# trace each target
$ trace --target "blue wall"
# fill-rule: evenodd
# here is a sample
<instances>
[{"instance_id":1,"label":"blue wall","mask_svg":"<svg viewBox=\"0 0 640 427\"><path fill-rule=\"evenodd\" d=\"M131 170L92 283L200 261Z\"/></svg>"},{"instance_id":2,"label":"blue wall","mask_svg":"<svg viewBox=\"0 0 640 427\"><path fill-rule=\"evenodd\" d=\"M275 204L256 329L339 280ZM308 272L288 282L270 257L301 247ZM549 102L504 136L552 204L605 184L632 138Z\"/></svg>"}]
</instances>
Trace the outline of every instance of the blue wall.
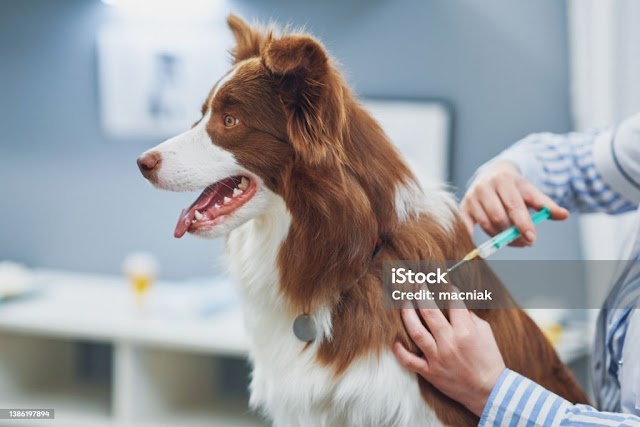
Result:
<instances>
[{"instance_id":1,"label":"blue wall","mask_svg":"<svg viewBox=\"0 0 640 427\"><path fill-rule=\"evenodd\" d=\"M101 272L118 272L123 255L132 250L152 250L159 256L165 277L218 273L223 268L215 259L221 245L189 237L176 241L171 232L181 208L192 200L193 195L160 193L149 187L136 170L136 155L159 141L126 141L109 139L99 130L95 43L97 28L116 18L113 9L97 0L2 0L0 8L0 259L14 259L35 266L59 267ZM305 1L281 0L233 0L229 7L245 17L267 21L272 18L305 26L321 38L340 62L359 94L395 97L438 97L449 101L455 109L454 184L461 187L477 166L520 137L537 130L566 131L570 128L565 4L556 0L492 1L409 0ZM540 237L540 248L504 256L576 258L579 254L575 224L549 225Z\"/></svg>"}]
</instances>

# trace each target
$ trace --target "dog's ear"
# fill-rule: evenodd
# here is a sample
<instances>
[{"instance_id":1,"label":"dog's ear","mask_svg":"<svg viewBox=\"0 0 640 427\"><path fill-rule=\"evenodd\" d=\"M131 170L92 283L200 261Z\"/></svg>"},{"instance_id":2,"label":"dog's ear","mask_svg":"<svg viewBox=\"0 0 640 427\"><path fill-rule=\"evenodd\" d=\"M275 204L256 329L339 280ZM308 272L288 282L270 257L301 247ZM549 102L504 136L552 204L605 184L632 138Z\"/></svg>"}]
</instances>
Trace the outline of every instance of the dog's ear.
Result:
<instances>
[{"instance_id":1,"label":"dog's ear","mask_svg":"<svg viewBox=\"0 0 640 427\"><path fill-rule=\"evenodd\" d=\"M342 131L346 120L346 116L343 103L344 91L339 73L334 69L326 52L319 42L306 35L289 35L278 38L269 37L265 42L262 51L263 62L273 75L279 87L280 94L287 116L288 131L291 142L300 158L312 164L317 164L329 159L337 159L342 157Z\"/></svg>"},{"instance_id":2,"label":"dog's ear","mask_svg":"<svg viewBox=\"0 0 640 427\"><path fill-rule=\"evenodd\" d=\"M260 54L260 48L264 40L264 36L260 31L255 28L250 26L246 21L234 14L230 14L227 18L227 23L233 34L236 44L234 48L230 51L233 57L234 64L246 59L253 57L258 57Z\"/></svg>"}]
</instances>

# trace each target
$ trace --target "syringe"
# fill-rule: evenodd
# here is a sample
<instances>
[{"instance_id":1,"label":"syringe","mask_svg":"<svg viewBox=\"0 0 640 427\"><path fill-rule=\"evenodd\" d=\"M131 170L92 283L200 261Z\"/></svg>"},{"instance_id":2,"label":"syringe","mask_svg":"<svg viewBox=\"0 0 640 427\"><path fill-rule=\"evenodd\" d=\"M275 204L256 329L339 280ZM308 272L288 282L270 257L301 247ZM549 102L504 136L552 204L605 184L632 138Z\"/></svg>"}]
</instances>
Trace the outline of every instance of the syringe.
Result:
<instances>
[{"instance_id":1,"label":"syringe","mask_svg":"<svg viewBox=\"0 0 640 427\"><path fill-rule=\"evenodd\" d=\"M460 261L447 270L449 272L457 268L464 263L477 257L487 258L496 252L501 248L507 245L518 238L521 234L517 227L513 226L490 239L469 253ZM530 217L534 225L551 218L551 211L546 207L544 207Z\"/></svg>"}]
</instances>

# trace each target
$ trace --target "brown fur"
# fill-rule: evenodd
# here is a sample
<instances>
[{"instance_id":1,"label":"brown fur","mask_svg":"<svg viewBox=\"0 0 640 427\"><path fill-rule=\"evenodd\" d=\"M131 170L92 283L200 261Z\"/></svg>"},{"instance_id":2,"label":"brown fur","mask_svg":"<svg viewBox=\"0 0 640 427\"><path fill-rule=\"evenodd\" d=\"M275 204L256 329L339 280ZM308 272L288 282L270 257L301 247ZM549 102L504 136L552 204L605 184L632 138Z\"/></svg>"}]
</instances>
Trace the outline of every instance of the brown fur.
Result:
<instances>
[{"instance_id":1,"label":"brown fur","mask_svg":"<svg viewBox=\"0 0 640 427\"><path fill-rule=\"evenodd\" d=\"M401 222L395 212L394 195L397 187L416 180L380 127L356 101L321 44L308 35L296 34L275 35L273 31L261 33L233 15L227 20L238 43L233 51L236 75L203 107L213 111L206 129L215 143L232 152L243 166L260 176L269 188L283 198L292 218L289 232L278 254L281 292L294 310L308 312L322 305L332 307L333 340L322 343L318 355L319 363L331 366L338 376L358 357L389 348L396 339L416 351L404 328L398 311L383 308L381 277L383 260L457 260L474 247L459 217L450 231L426 214ZM586 402L586 397L535 324L518 308L476 311L490 323L508 366L573 402ZM420 378L422 396L446 425L476 425L479 419ZM455 283L462 290L491 288L506 305L515 305L501 283L486 267ZM240 125L226 129L222 121L227 113L240 119ZM385 242L377 255L372 259L374 243L381 234Z\"/></svg>"}]
</instances>

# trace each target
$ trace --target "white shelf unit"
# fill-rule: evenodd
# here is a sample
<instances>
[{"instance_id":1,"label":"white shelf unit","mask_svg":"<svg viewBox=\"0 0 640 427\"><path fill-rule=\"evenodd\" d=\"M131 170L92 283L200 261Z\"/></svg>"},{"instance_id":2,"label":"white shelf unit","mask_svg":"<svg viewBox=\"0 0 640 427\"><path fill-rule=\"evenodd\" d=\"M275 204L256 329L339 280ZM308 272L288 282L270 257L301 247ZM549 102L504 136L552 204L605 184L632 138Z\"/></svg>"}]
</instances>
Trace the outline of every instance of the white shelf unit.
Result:
<instances>
[{"instance_id":1,"label":"white shelf unit","mask_svg":"<svg viewBox=\"0 0 640 427\"><path fill-rule=\"evenodd\" d=\"M226 393L219 383L230 360L245 361L247 348L241 317L225 283L171 285L163 284L153 287L145 301L136 301L124 279L53 272L38 272L33 280L39 287L32 295L0 305L0 408L54 408L56 420L0 420L0 426L37 426L48 425L70 427L189 426L254 427L268 424L248 409L246 393ZM79 343L99 343L110 352L109 379L100 381L84 377L79 371ZM226 301L226 307L210 306L215 301ZM239 377L240 388L245 387L248 379Z\"/></svg>"}]
</instances>

